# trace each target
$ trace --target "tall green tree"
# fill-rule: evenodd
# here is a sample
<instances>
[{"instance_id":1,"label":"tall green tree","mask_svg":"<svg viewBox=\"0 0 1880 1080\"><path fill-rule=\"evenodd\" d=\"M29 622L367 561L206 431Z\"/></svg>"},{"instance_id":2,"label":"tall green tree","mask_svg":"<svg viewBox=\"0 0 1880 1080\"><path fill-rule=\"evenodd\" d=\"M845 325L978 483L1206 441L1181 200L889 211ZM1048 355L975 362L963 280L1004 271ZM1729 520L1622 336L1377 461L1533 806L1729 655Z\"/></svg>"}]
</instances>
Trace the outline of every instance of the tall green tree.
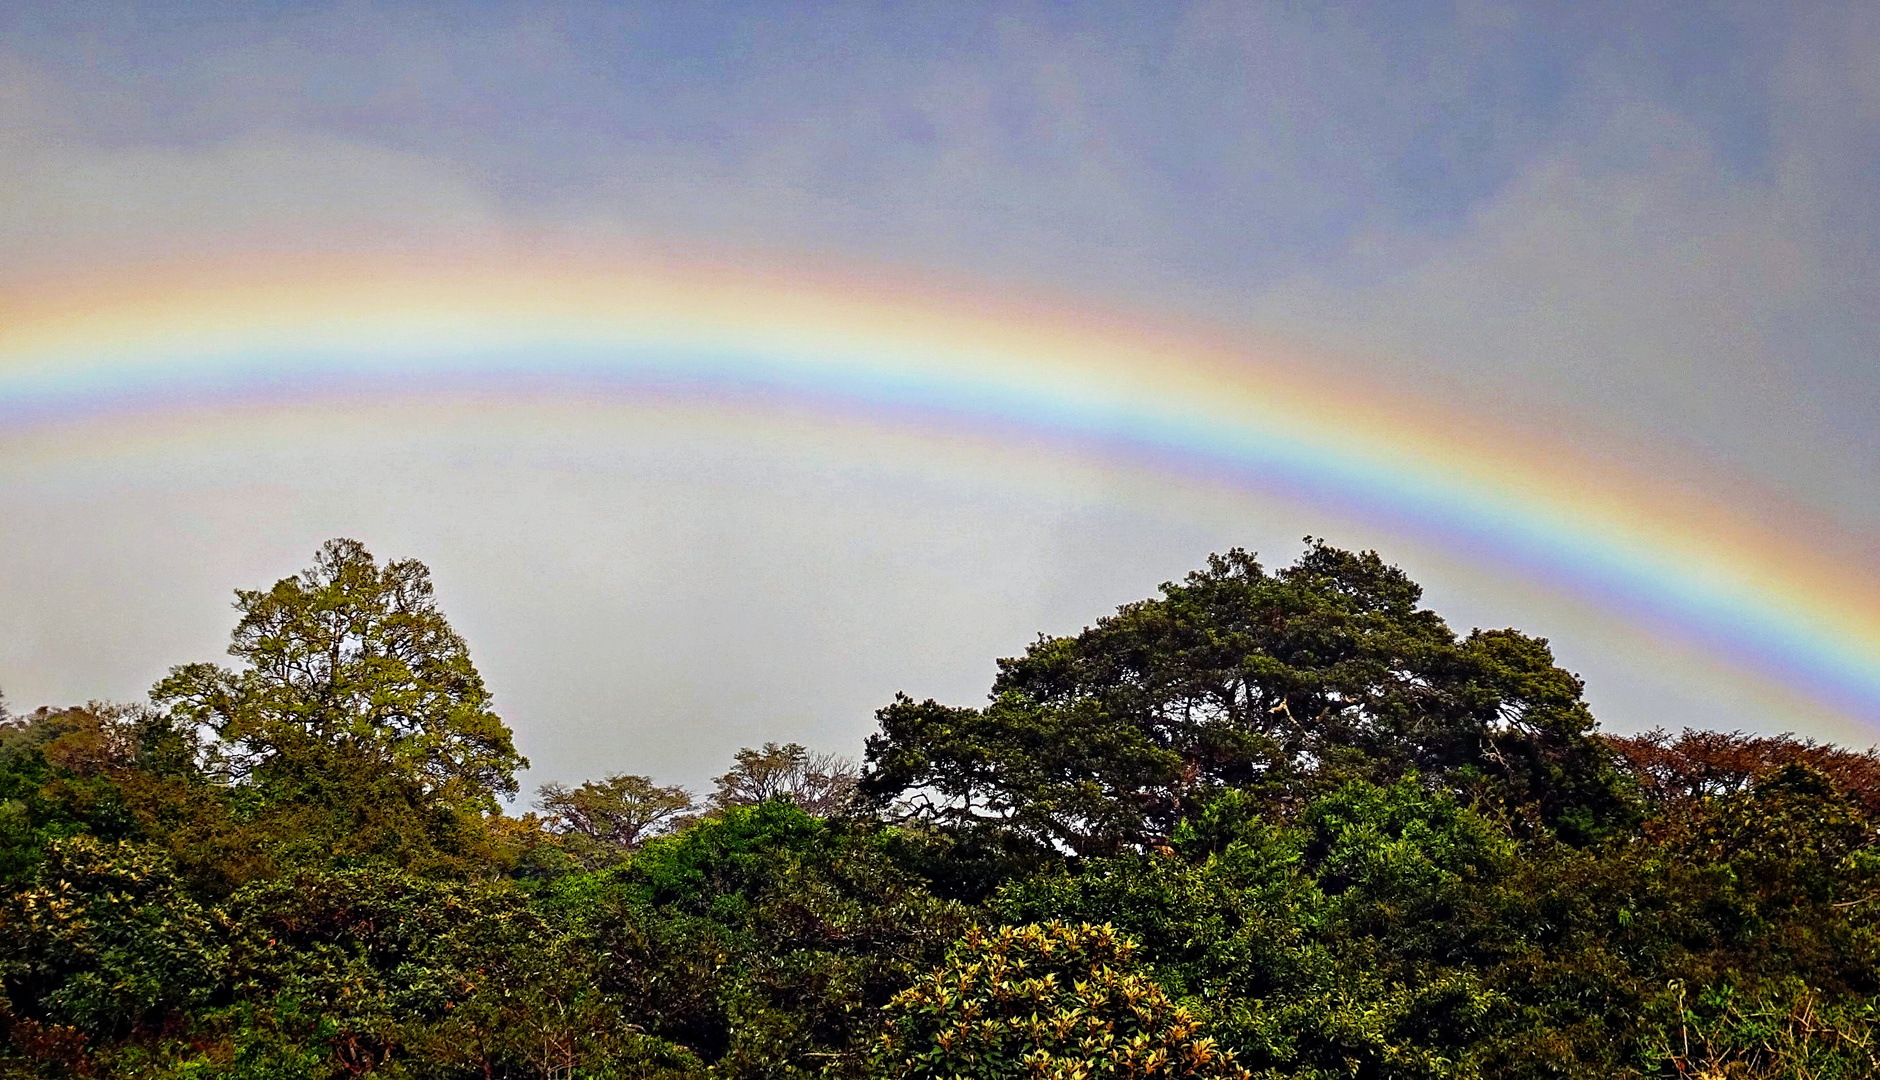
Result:
<instances>
[{"instance_id":1,"label":"tall green tree","mask_svg":"<svg viewBox=\"0 0 1880 1080\"><path fill-rule=\"evenodd\" d=\"M1197 802L1224 787L1259 789L1294 804L1353 775L1388 780L1413 770L1459 788L1481 789L1572 831L1587 832L1620 810L1609 750L1595 738L1580 679L1556 666L1546 641L1511 630L1479 630L1461 638L1421 602L1421 586L1373 553L1351 553L1311 540L1296 564L1272 573L1244 550L1210 557L1207 567L1071 637L1041 638L1020 658L1001 660L989 707L965 710L901 698L880 712L881 732L868 741L861 796L879 810L898 803L919 816L956 825L994 824L1088 855L1159 842Z\"/></svg>"},{"instance_id":2,"label":"tall green tree","mask_svg":"<svg viewBox=\"0 0 1880 1080\"><path fill-rule=\"evenodd\" d=\"M496 796L516 794L515 770L527 767L470 658L466 644L437 607L429 570L411 558L380 565L358 540L338 539L325 542L307 571L279 580L268 590L237 590L236 608L241 614L228 652L245 664L237 671L204 662L179 666L152 691L153 701L216 735L225 765L239 778L282 758L301 761L332 755L351 762L380 762L452 806L494 809Z\"/></svg>"}]
</instances>

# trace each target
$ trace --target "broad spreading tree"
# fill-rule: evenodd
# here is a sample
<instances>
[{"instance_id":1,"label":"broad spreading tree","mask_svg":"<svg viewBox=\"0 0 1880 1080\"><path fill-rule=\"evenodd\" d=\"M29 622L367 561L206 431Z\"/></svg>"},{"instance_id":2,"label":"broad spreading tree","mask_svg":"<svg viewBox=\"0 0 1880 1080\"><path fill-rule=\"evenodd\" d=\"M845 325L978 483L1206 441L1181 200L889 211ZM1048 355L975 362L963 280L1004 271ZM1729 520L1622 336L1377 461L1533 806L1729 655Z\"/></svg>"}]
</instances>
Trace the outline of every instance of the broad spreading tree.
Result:
<instances>
[{"instance_id":1,"label":"broad spreading tree","mask_svg":"<svg viewBox=\"0 0 1880 1080\"><path fill-rule=\"evenodd\" d=\"M683 824L697 808L692 795L682 786L660 786L644 775L613 774L600 781L588 781L572 788L560 783L545 784L539 790L538 805L547 816L549 830L565 837L581 837L621 851L630 850Z\"/></svg>"},{"instance_id":2,"label":"broad spreading tree","mask_svg":"<svg viewBox=\"0 0 1880 1080\"><path fill-rule=\"evenodd\" d=\"M1461 637L1421 603L1421 586L1373 553L1351 553L1311 540L1297 563L1272 573L1241 549L1210 557L1207 567L1071 637L1042 637L1020 657L1002 660L987 707L961 708L901 697L879 712L880 732L868 740L860 796L872 808L952 826L1000 829L1087 856L1159 843L1199 801L1226 787L1257 789L1293 803L1352 775L1386 780L1413 771L1461 789L1484 790L1568 831L1586 832L1619 810L1609 751L1595 738L1580 679L1557 666L1546 641L1511 630L1478 630Z\"/></svg>"},{"instance_id":3,"label":"broad spreading tree","mask_svg":"<svg viewBox=\"0 0 1880 1080\"><path fill-rule=\"evenodd\" d=\"M780 799L793 803L811 815L827 818L848 809L860 773L852 761L835 753L812 751L800 743L777 744L769 741L760 748L742 748L736 753L732 769L714 780L715 790L710 797L711 808L718 811Z\"/></svg>"}]
</instances>

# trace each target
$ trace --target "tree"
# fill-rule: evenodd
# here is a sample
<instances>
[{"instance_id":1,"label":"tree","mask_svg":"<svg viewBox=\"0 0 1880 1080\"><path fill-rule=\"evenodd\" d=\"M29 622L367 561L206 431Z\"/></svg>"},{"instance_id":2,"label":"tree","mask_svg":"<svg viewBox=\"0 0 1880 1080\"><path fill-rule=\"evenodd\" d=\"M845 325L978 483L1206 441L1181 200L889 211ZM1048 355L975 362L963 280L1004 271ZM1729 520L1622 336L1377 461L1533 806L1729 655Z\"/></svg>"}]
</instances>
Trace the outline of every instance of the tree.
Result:
<instances>
[{"instance_id":1,"label":"tree","mask_svg":"<svg viewBox=\"0 0 1880 1080\"><path fill-rule=\"evenodd\" d=\"M814 816L829 817L845 810L854 792L859 771L851 761L833 753L813 752L797 742L782 746L769 741L760 749L743 748L737 752L732 770L715 779L716 790L709 800L714 810L753 805L772 799L786 799Z\"/></svg>"},{"instance_id":2,"label":"tree","mask_svg":"<svg viewBox=\"0 0 1880 1080\"><path fill-rule=\"evenodd\" d=\"M40 707L30 714L0 723L0 761L38 750L50 764L89 777L107 769L159 763L176 765L191 761L197 748L185 732L177 730L166 717L147 706L94 701L82 706L64 708Z\"/></svg>"},{"instance_id":3,"label":"tree","mask_svg":"<svg viewBox=\"0 0 1880 1080\"><path fill-rule=\"evenodd\" d=\"M1021 657L1001 660L989 707L970 711L900 698L879 713L881 732L869 739L860 791L866 805L960 826L989 822L1086 855L1159 843L1196 804L1224 786L1256 789L1293 806L1355 775L1386 781L1414 770L1460 789L1478 790L1582 834L1620 812L1608 750L1594 738L1579 679L1556 666L1546 642L1511 630L1478 630L1460 639L1434 612L1419 606L1421 587L1373 553L1354 554L1312 540L1296 564L1271 574L1244 550L1210 557L1207 567L1071 637L1041 638Z\"/></svg>"},{"instance_id":4,"label":"tree","mask_svg":"<svg viewBox=\"0 0 1880 1080\"><path fill-rule=\"evenodd\" d=\"M877 714L881 732L868 743L870 770L860 789L879 808L890 798L904 798L901 808L909 817L927 819L958 833L1007 832L1048 847L1064 847L1079 855L1107 855L1126 839L1144 835L1144 823L1159 818L1182 779L1184 759L1129 723L1116 723L1091 700L1056 708L1006 691L984 709L953 708L930 700L917 703L903 696Z\"/></svg>"},{"instance_id":5,"label":"tree","mask_svg":"<svg viewBox=\"0 0 1880 1080\"><path fill-rule=\"evenodd\" d=\"M1663 807L1749 791L1758 780L1790 765L1805 765L1829 777L1843 794L1860 803L1868 813L1880 815L1880 752L1849 750L1790 735L1764 736L1687 729L1675 740L1660 728L1634 736L1605 736L1604 741L1616 752L1618 763L1648 800Z\"/></svg>"},{"instance_id":6,"label":"tree","mask_svg":"<svg viewBox=\"0 0 1880 1080\"><path fill-rule=\"evenodd\" d=\"M1168 847L1154 853L1125 853L1006 883L988 906L1008 923L1092 923L1113 926L1141 945L1144 968L1173 1000L1193 1010L1217 1040L1258 1076L1475 1078L1485 1074L1458 1066L1481 1035L1492 1001L1473 973L1443 963L1494 923L1492 910L1485 910L1483 881L1513 857L1495 825L1407 778L1385 789L1357 780L1309 804L1289 826L1264 819L1244 794L1230 790L1180 827Z\"/></svg>"},{"instance_id":7,"label":"tree","mask_svg":"<svg viewBox=\"0 0 1880 1080\"><path fill-rule=\"evenodd\" d=\"M60 708L42 707L0 726L0 890L23 883L48 850L49 842L83 832L104 840L142 840L167 848L174 858L198 839L199 810L217 817L194 765L200 747L166 716L148 706L93 702L81 707Z\"/></svg>"},{"instance_id":8,"label":"tree","mask_svg":"<svg viewBox=\"0 0 1880 1080\"><path fill-rule=\"evenodd\" d=\"M816 818L783 798L717 812L682 832L650 841L622 865L600 873L569 875L544 891L549 905L579 918L595 954L606 958L598 982L647 1033L686 1047L711 1066L710 1076L743 1080L854 1076L882 1003L938 963L967 924L967 910L927 894L919 880L894 864L876 832L847 821Z\"/></svg>"},{"instance_id":9,"label":"tree","mask_svg":"<svg viewBox=\"0 0 1880 1080\"><path fill-rule=\"evenodd\" d=\"M557 782L541 786L538 805L549 817L548 830L564 836L578 836L624 851L636 848L647 840L669 831L697 808L694 798L684 787L655 785L648 776L613 774L599 782L589 781L571 789Z\"/></svg>"},{"instance_id":10,"label":"tree","mask_svg":"<svg viewBox=\"0 0 1880 1080\"><path fill-rule=\"evenodd\" d=\"M152 690L152 700L219 738L224 762L238 779L282 756L301 760L335 753L351 768L370 763L392 767L450 805L495 809L495 796L516 793L515 771L528 763L514 748L511 732L491 709L491 696L471 661L465 643L437 608L428 569L415 559L392 561L381 567L357 540L328 540L305 573L284 578L266 591L237 590L236 608L241 614L228 651L247 665L239 672L204 663L178 666Z\"/></svg>"},{"instance_id":11,"label":"tree","mask_svg":"<svg viewBox=\"0 0 1880 1080\"><path fill-rule=\"evenodd\" d=\"M1649 1049L1649 1057L1659 1062L1661 1074L1707 1080L1850 1080L1880 1075L1880 1017L1870 1002L1850 1005L1822 996L1798 978L1746 995L1728 984L1704 989L1692 1002L1682 984L1675 984L1678 995L1674 1029L1668 1024Z\"/></svg>"}]
</instances>

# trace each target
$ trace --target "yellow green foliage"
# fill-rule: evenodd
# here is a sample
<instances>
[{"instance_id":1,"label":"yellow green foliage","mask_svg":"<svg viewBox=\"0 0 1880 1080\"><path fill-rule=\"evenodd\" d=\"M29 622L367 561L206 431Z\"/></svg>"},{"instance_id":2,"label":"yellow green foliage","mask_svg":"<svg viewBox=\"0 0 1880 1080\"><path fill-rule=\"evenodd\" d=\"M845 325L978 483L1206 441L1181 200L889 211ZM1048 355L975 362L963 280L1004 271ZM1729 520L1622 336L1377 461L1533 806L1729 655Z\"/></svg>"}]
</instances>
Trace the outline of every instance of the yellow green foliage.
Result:
<instances>
[{"instance_id":1,"label":"yellow green foliage","mask_svg":"<svg viewBox=\"0 0 1880 1080\"><path fill-rule=\"evenodd\" d=\"M887 1030L876 1055L874 1076L899 1080L952 1080L1030 1077L1039 1080L1096 1080L1100 1078L1244 1078L1248 1075L1187 1010L1173 1005L1160 987L1140 971L1137 945L1108 925L1051 923L988 930L974 927L952 952L943 968L924 976L889 1002Z\"/></svg>"}]
</instances>

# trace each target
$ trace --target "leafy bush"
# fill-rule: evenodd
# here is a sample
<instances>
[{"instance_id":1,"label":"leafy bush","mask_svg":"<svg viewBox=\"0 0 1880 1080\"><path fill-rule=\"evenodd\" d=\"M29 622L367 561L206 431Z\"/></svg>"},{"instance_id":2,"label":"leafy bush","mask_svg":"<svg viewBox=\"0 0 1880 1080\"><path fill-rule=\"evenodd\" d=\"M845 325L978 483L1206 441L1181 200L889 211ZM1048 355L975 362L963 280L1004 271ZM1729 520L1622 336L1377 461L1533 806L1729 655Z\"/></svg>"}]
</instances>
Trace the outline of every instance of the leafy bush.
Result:
<instances>
[{"instance_id":1,"label":"leafy bush","mask_svg":"<svg viewBox=\"0 0 1880 1080\"><path fill-rule=\"evenodd\" d=\"M129 842L107 843L82 835L51 842L32 886L8 897L0 909L0 941L3 945L5 991L15 1015L74 1028L94 1038L120 1036L164 1022L172 1016L209 1003L228 955L214 918L181 889L172 862L159 850Z\"/></svg>"},{"instance_id":2,"label":"leafy bush","mask_svg":"<svg viewBox=\"0 0 1880 1080\"><path fill-rule=\"evenodd\" d=\"M1745 996L1728 984L1706 988L1694 1002L1688 1001L1680 984L1673 1022L1658 1035L1651 1048L1658 1074L1704 1080L1863 1080L1880 1075L1880 1000L1827 1001L1796 979Z\"/></svg>"},{"instance_id":3,"label":"leafy bush","mask_svg":"<svg viewBox=\"0 0 1880 1080\"><path fill-rule=\"evenodd\" d=\"M654 840L618 870L566 878L545 895L546 910L587 937L594 952L610 959L597 980L648 1032L693 1050L721 1076L758 1077L853 1073L880 1006L939 958L968 921L963 908L932 896L887 858L880 835L813 818L793 803L777 799L750 807L734 807L676 836Z\"/></svg>"},{"instance_id":4,"label":"leafy bush","mask_svg":"<svg viewBox=\"0 0 1880 1080\"><path fill-rule=\"evenodd\" d=\"M1116 1077L1166 1078L1243 1077L1250 1075L1214 1043L1191 1012L1171 1004L1161 988L1139 970L1137 945L1108 926L1053 923L987 931L974 927L948 956L946 964L896 996L887 1006L888 1027L877 1050L871 1075L898 1080L993 1079L1022 1076L1063 1080Z\"/></svg>"}]
</instances>

